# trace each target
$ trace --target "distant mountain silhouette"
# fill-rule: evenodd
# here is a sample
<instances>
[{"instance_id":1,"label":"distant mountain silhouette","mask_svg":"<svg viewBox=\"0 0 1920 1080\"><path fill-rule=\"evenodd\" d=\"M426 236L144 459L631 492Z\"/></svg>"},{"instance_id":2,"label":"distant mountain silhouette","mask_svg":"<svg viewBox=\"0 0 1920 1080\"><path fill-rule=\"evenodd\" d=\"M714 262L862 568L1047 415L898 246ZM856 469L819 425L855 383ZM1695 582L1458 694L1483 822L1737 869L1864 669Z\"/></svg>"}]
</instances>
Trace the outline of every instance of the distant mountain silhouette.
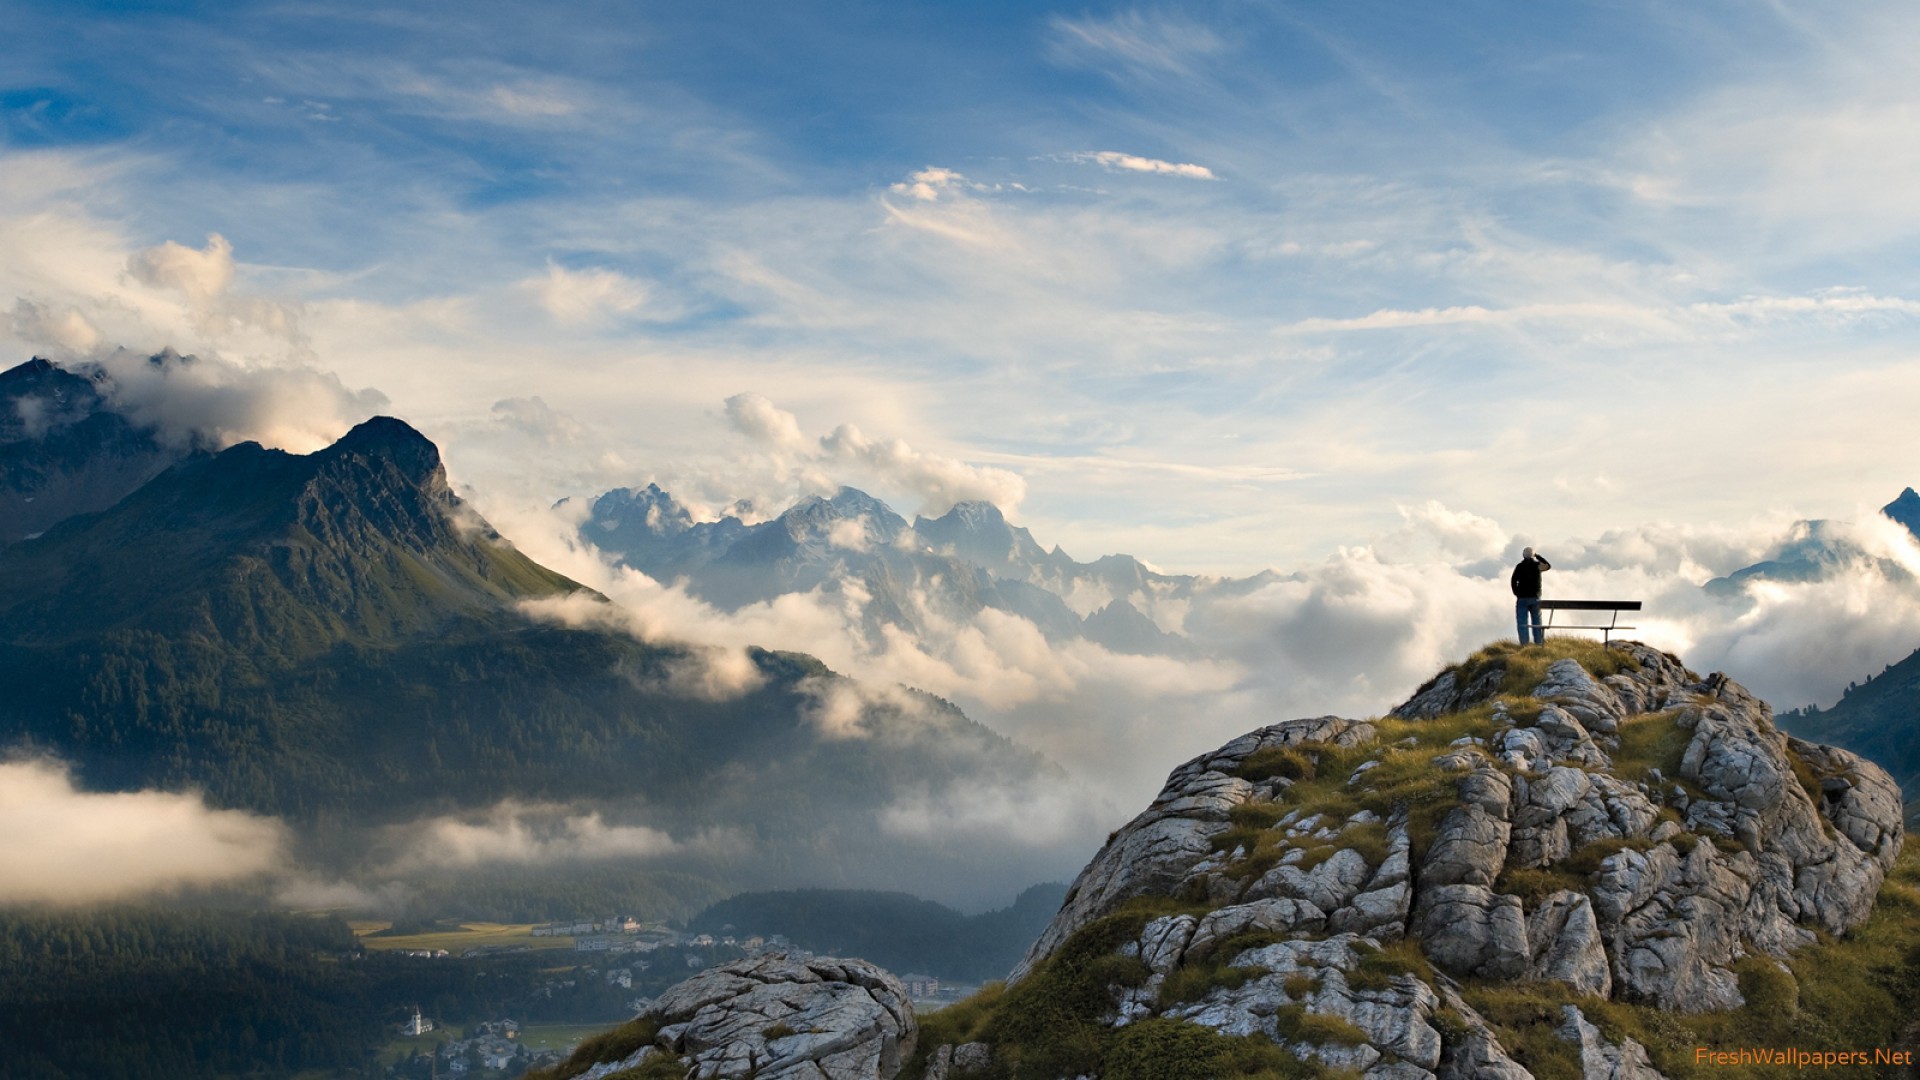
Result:
<instances>
[{"instance_id":1,"label":"distant mountain silhouette","mask_svg":"<svg viewBox=\"0 0 1920 1080\"><path fill-rule=\"evenodd\" d=\"M1086 639L1118 652L1186 656L1197 650L1181 633L1162 630L1143 607L1241 593L1270 579L1271 575L1228 581L1159 573L1128 555L1109 555L1089 563L1077 562L1057 547L1045 550L1024 527L1014 526L989 502L960 502L938 518L917 517L911 524L878 499L847 486L830 498L806 497L773 520L750 525L731 515L700 523L668 493L653 484L643 489L616 489L593 499L581 536L626 565L667 583L682 579L691 593L727 611L817 589L859 609L869 644L881 645L886 625L922 635L929 621L965 623L988 609L1029 619L1053 644Z\"/></svg>"}]
</instances>

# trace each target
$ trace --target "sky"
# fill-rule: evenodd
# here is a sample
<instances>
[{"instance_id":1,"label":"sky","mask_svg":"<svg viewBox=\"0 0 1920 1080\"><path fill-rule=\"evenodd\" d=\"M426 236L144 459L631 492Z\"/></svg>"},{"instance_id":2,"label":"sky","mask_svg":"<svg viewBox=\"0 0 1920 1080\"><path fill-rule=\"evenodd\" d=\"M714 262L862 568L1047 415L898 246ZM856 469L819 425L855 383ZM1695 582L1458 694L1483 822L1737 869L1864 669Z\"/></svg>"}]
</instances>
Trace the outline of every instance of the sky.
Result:
<instances>
[{"instance_id":1,"label":"sky","mask_svg":"<svg viewBox=\"0 0 1920 1080\"><path fill-rule=\"evenodd\" d=\"M1912 480L1917 206L1907 195L1920 147L1911 56L1920 20L1905 4L1861 4L1813 18L1773 4L1180 4L1157 6L758 4L58 4L9 1L0 105L0 350L19 358L121 347L219 354L248 369L306 367L380 399L447 445L451 471L483 501L540 501L654 478L695 500L791 499L795 478L752 469L725 402L760 394L817 439L849 424L867 440L976 469L984 493L1081 558L1122 550L1169 569L1234 574L1295 565L1396 527L1401 509L1435 500L1550 540L1654 521L1717 526L1773 514L1845 518L1885 502ZM910 511L949 497L897 474L845 469Z\"/></svg>"},{"instance_id":2,"label":"sky","mask_svg":"<svg viewBox=\"0 0 1920 1080\"><path fill-rule=\"evenodd\" d=\"M1893 2L1802 9L1766 2L969 4L889 3L103 3L0 1L0 361L107 362L160 429L312 451L374 411L405 417L442 445L454 484L516 544L643 611L641 623L704 641L809 648L854 675L927 687L1081 771L1125 773L1111 805L1134 806L1172 762L1277 716L1379 712L1437 668L1510 627L1501 568L1528 542L1555 558L1560 589L1647 597L1647 640L1739 677L1783 706L1820 702L1920 644L1920 549L1873 512L1920 478L1920 199L1920 10ZM726 617L656 583L626 579L555 532L554 501L653 480L704 513L772 514L802 495L854 483L911 516L982 498L1080 559L1124 551L1171 572L1285 576L1202 627L1209 656L1184 666L1036 646L1030 626L967 626L882 656L853 647L818 596ZM1697 588L1802 538L1801 519L1838 519L1853 556L1834 581L1764 587L1730 608ZM164 388L126 359L171 347L207 362ZM269 827L207 819L264 845L280 842Z\"/></svg>"}]
</instances>

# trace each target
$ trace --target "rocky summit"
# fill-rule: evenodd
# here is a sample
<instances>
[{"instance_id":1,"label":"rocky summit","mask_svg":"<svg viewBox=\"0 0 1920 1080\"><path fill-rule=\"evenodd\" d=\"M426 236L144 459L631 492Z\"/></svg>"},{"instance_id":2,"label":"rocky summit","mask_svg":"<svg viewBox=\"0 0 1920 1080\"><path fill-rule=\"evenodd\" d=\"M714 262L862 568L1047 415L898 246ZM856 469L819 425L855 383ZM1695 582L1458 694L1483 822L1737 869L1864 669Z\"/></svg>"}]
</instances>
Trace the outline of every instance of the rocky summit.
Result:
<instances>
[{"instance_id":1,"label":"rocky summit","mask_svg":"<svg viewBox=\"0 0 1920 1080\"><path fill-rule=\"evenodd\" d=\"M1630 1038L1610 1042L1581 1004L1632 1003L1684 1014L1741 1008L1746 986L1778 990L1788 956L1824 935L1843 935L1866 920L1903 843L1900 792L1882 769L1850 753L1789 738L1774 728L1769 707L1720 674L1701 679L1671 656L1635 643L1557 643L1552 651L1496 646L1437 677L1381 720L1301 719L1257 730L1176 768L1152 806L1114 834L1077 879L1060 911L1012 976L1007 1008L1035 981L1065 986L1061 969L1102 971L1109 999L1102 1022L1114 1028L1177 1021L1280 1046L1301 1063L1376 1078L1532 1077L1468 998L1531 986L1585 1077L1659 1077L1644 1047Z\"/></svg>"}]
</instances>

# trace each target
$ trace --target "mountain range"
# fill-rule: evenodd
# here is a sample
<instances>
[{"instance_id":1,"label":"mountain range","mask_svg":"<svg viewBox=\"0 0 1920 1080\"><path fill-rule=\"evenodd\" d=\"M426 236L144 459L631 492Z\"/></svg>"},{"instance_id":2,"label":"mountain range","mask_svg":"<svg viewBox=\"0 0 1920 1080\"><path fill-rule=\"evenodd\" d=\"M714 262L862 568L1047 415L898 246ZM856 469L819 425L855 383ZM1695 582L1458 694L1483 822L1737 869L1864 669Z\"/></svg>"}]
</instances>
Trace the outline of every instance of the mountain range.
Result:
<instances>
[{"instance_id":1,"label":"mountain range","mask_svg":"<svg viewBox=\"0 0 1920 1080\"><path fill-rule=\"evenodd\" d=\"M317 453L299 456L249 443L189 451L110 505L70 515L0 549L0 746L61 756L89 789L198 788L212 804L274 814L318 833L404 823L435 814L479 812L500 804L571 807L693 838L720 830L753 849L759 874L840 882L853 861L892 866L903 854L875 818L900 799L1044 780L1059 770L927 694L869 691L805 655L751 650L727 688L700 678L708 653L687 644L642 640L612 624L603 598L525 557L450 491L436 446L400 419L374 417ZM154 446L119 425L83 419L70 424L10 427L20 461L48 460L36 447L77 446L74 469L43 472L47 492L63 477L94 492L62 506L103 502L110 484L154 466ZM4 375L22 417L50 401L93 405L65 374L38 361ZM858 708L858 724L829 731L818 721L828 699ZM530 610L538 603L567 606L572 624ZM914 842L919 856L938 858L939 839Z\"/></svg>"},{"instance_id":2,"label":"mountain range","mask_svg":"<svg viewBox=\"0 0 1920 1080\"><path fill-rule=\"evenodd\" d=\"M964 622L988 609L1030 620L1051 644L1083 639L1124 654L1196 656L1201 650L1179 625L1195 606L1214 598L1251 592L1273 578L1271 572L1237 580L1162 573L1124 553L1079 563L1057 547L1045 549L990 502L962 501L937 518L917 517L910 523L883 502L855 488L843 487L832 498L806 497L774 519L750 525L733 515L699 523L670 493L652 484L642 489L619 488L594 498L579 531L584 539L626 566L662 581L685 581L688 592L728 612L788 594L816 591L852 601L860 610L867 644L878 647L889 625L918 637L934 622Z\"/></svg>"}]
</instances>

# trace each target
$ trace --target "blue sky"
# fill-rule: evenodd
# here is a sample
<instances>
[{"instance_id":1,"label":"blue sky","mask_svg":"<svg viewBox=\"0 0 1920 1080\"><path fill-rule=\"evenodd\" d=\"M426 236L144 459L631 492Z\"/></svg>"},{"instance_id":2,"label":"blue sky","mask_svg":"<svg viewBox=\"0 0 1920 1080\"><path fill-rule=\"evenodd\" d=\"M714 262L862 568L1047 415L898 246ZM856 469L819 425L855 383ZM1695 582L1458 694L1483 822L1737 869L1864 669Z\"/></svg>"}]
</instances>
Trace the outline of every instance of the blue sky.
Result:
<instances>
[{"instance_id":1,"label":"blue sky","mask_svg":"<svg viewBox=\"0 0 1920 1080\"><path fill-rule=\"evenodd\" d=\"M1768 3L968 5L914 4L60 4L8 2L0 68L0 349L73 355L168 345L224 358L240 373L317 370L300 393L268 394L251 433L297 445L365 412L367 388L445 443L455 475L491 513L650 478L711 506L747 496L770 508L812 486L856 482L913 511L962 494L992 497L1080 557L1123 549L1170 568L1238 573L1302 564L1391 532L1429 499L1547 542L1655 522L1719 529L1795 515L1855 517L1915 481L1916 312L1916 17L1901 4L1856 5L1815 18ZM746 430L727 400L746 393L791 421L799 441ZM859 437L817 444L844 423Z\"/></svg>"}]
</instances>

